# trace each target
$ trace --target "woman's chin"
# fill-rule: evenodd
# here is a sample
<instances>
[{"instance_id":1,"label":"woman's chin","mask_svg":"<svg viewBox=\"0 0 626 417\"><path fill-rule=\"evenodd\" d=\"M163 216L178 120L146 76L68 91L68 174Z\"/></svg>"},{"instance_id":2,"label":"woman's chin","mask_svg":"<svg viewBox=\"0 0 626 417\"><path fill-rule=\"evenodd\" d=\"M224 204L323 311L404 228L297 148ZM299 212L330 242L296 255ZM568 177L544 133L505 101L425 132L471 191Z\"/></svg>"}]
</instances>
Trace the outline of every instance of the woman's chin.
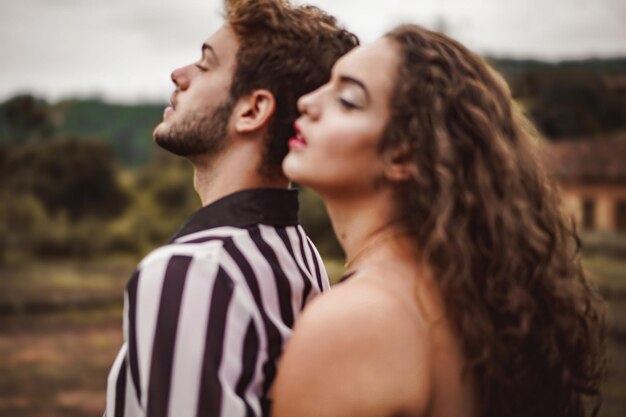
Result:
<instances>
[{"instance_id":1,"label":"woman's chin","mask_svg":"<svg viewBox=\"0 0 626 417\"><path fill-rule=\"evenodd\" d=\"M283 171L287 178L298 183L302 184L302 171L299 166L298 158L290 152L284 159L282 163L282 167Z\"/></svg>"}]
</instances>

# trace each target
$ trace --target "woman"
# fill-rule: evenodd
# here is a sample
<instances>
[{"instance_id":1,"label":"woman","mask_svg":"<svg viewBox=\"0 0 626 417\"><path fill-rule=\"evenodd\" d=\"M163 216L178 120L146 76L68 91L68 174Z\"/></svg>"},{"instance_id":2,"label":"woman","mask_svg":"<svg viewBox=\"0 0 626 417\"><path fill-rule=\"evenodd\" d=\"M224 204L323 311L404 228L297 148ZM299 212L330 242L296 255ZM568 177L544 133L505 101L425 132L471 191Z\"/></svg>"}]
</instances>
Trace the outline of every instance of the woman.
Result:
<instances>
[{"instance_id":1,"label":"woman","mask_svg":"<svg viewBox=\"0 0 626 417\"><path fill-rule=\"evenodd\" d=\"M584 416L597 401L599 384L604 371L604 315L600 298L591 290L576 257L577 239L559 212L559 202L537 160L535 136L515 110L505 84L476 56L445 36L410 25L399 27L376 42L353 50L336 64L330 82L299 101L300 117L283 168L291 179L315 189L325 200L333 225L347 258L347 279L306 308L284 353L275 386L274 417L389 416L471 417L476 416Z\"/></svg>"}]
</instances>

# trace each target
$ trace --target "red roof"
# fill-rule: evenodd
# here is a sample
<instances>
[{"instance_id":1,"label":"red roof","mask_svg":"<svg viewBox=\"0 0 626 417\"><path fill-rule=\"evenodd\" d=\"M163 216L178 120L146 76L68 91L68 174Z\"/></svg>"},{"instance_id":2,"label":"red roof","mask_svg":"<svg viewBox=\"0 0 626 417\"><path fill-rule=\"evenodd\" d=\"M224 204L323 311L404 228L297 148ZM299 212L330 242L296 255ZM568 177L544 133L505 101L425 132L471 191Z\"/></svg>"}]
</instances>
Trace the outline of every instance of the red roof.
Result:
<instances>
[{"instance_id":1,"label":"red roof","mask_svg":"<svg viewBox=\"0 0 626 417\"><path fill-rule=\"evenodd\" d=\"M588 141L571 141L552 143L548 144L545 149L545 160L547 168L555 175L556 179L567 182L586 183L596 183L600 182L609 183L626 183L626 134L619 137L614 137L609 139Z\"/></svg>"}]
</instances>

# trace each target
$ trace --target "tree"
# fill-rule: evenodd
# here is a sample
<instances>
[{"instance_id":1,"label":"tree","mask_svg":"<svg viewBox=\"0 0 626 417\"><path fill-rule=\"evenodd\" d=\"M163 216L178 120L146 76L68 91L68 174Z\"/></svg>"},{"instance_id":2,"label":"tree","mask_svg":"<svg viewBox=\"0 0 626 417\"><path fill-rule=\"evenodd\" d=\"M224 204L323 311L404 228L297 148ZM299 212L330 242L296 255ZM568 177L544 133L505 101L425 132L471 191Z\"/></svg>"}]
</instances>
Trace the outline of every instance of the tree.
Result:
<instances>
[{"instance_id":1,"label":"tree","mask_svg":"<svg viewBox=\"0 0 626 417\"><path fill-rule=\"evenodd\" d=\"M21 143L35 139L36 140L49 138L53 132L53 125L48 104L44 100L38 99L31 95L18 95L3 103L0 109L0 141L7 143Z\"/></svg>"},{"instance_id":2,"label":"tree","mask_svg":"<svg viewBox=\"0 0 626 417\"><path fill-rule=\"evenodd\" d=\"M589 69L569 68L560 67L530 71L512 80L512 89L516 98L528 105L530 116L544 134L553 139L563 138L586 137L600 133L623 129L626 125L626 101L618 92L607 89L603 76Z\"/></svg>"},{"instance_id":3,"label":"tree","mask_svg":"<svg viewBox=\"0 0 626 417\"><path fill-rule=\"evenodd\" d=\"M343 251L335 236L334 232L323 201L315 192L308 188L300 186L300 211L299 215L302 226L315 244L324 258L340 259L344 256Z\"/></svg>"},{"instance_id":4,"label":"tree","mask_svg":"<svg viewBox=\"0 0 626 417\"><path fill-rule=\"evenodd\" d=\"M116 165L113 153L105 143L99 141L80 139L70 137L42 143L30 143L10 150L5 159L3 173L7 188L11 194L31 194L41 201L47 211L53 214L61 210L65 210L72 220L90 216L108 218L118 215L126 206L128 197L120 187L116 177Z\"/></svg>"}]
</instances>

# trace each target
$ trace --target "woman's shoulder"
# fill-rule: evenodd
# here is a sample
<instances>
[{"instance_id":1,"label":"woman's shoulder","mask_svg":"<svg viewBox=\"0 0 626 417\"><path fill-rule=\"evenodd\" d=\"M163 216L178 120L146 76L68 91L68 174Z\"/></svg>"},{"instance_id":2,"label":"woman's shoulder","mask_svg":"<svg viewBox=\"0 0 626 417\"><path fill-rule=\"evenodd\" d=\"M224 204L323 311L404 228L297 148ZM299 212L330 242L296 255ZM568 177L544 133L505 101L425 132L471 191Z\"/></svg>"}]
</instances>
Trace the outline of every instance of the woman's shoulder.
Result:
<instances>
[{"instance_id":1,"label":"woman's shoulder","mask_svg":"<svg viewBox=\"0 0 626 417\"><path fill-rule=\"evenodd\" d=\"M299 385L303 390L316 392L311 397L330 401L336 405L324 414L317 407L315 415L323 416L346 415L383 415L427 406L429 396L430 382L427 339L415 325L415 320L407 317L410 313L393 295L364 280L362 275L334 287L329 293L318 297L308 305L296 323L293 335L288 343L279 369L278 392L287 391L289 397L297 394ZM304 411L291 409L290 412L300 415Z\"/></svg>"},{"instance_id":2,"label":"woman's shoulder","mask_svg":"<svg viewBox=\"0 0 626 417\"><path fill-rule=\"evenodd\" d=\"M332 331L334 327L349 326L354 329L369 332L375 330L380 326L385 329L398 326L413 326L415 332L419 332L419 311L411 301L413 295L400 292L379 276L374 276L375 271L358 271L342 282L332 287L331 291L313 300L306 308L297 326Z\"/></svg>"},{"instance_id":3,"label":"woman's shoulder","mask_svg":"<svg viewBox=\"0 0 626 417\"><path fill-rule=\"evenodd\" d=\"M411 266L388 263L357 270L348 274L325 295L316 299L307 315L314 319L319 316L323 321L329 315L351 322L356 321L369 329L378 323L386 328L390 326L410 327L413 333L425 332L433 319L443 314L438 292L431 283L426 280L423 272ZM371 323L362 323L364 316L375 321Z\"/></svg>"},{"instance_id":4,"label":"woman's shoulder","mask_svg":"<svg viewBox=\"0 0 626 417\"><path fill-rule=\"evenodd\" d=\"M373 365L379 360L386 367L394 366L390 354L396 359L403 355L406 360L426 353L428 338L419 336L422 332L418 322L406 306L390 292L362 278L358 278L333 287L328 293L318 297L305 309L300 319L297 320L294 331L295 337L312 341L317 340L318 350L321 346L329 355L349 355L352 359Z\"/></svg>"}]
</instances>

